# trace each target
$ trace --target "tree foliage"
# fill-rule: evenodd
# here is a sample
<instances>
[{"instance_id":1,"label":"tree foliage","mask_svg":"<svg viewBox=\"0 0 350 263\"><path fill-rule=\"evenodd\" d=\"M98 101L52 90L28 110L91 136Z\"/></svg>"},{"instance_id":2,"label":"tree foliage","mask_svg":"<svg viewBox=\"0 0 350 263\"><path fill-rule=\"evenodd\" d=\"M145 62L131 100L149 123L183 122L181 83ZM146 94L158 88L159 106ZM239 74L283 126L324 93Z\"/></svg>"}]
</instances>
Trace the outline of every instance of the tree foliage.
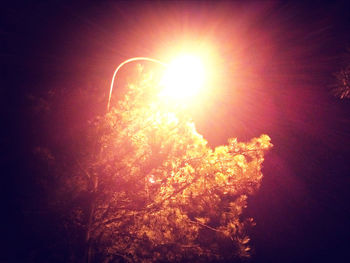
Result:
<instances>
[{"instance_id":1,"label":"tree foliage","mask_svg":"<svg viewBox=\"0 0 350 263\"><path fill-rule=\"evenodd\" d=\"M334 91L335 95L341 98L342 99L346 98L350 98L350 48L345 56L344 55L345 62L347 65L340 70L340 71L335 74L336 82Z\"/></svg>"},{"instance_id":2,"label":"tree foliage","mask_svg":"<svg viewBox=\"0 0 350 263\"><path fill-rule=\"evenodd\" d=\"M94 119L70 148L69 157L72 162L61 169L60 183L57 189L57 198L64 209L63 213L67 228L81 234L75 236L77 242L85 242L85 257L87 262L160 262L167 261L200 262L217 261L249 256L249 239L246 228L254 222L251 218L243 218L242 213L247 204L247 196L254 193L259 187L262 177L261 170L265 151L271 147L270 138L265 134L246 143L239 142L234 138L228 140L228 144L211 149L204 138L197 132L193 123L184 109L177 104L172 104L156 96L158 87L156 77L151 74L142 74L141 78L134 85L130 85L125 97L105 115Z\"/></svg>"}]
</instances>

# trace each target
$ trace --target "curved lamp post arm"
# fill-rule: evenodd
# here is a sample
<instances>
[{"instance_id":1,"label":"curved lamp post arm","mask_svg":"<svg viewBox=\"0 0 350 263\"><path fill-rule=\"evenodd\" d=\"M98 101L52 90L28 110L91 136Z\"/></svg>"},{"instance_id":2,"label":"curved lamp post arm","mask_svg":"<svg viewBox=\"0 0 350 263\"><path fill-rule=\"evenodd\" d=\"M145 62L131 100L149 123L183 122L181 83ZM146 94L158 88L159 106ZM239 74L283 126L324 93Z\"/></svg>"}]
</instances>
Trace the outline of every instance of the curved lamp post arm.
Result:
<instances>
[{"instance_id":1,"label":"curved lamp post arm","mask_svg":"<svg viewBox=\"0 0 350 263\"><path fill-rule=\"evenodd\" d=\"M118 72L121 67L130 62L137 61L148 61L157 63L165 67L167 66L166 64L156 59L154 59L146 57L134 57L129 59L128 59L123 62L120 64L119 65L114 72L111 83L109 95L107 107L107 112L109 111L110 103L111 98L114 84L117 72Z\"/></svg>"}]
</instances>

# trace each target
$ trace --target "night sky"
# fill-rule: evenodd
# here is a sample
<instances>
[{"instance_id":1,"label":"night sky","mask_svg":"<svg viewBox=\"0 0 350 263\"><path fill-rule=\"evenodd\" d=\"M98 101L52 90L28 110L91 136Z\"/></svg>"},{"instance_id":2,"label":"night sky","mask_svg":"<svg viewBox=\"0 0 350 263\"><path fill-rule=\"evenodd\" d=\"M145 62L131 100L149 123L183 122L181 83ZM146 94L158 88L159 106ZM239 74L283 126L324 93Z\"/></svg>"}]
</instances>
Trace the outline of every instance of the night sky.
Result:
<instances>
[{"instance_id":1,"label":"night sky","mask_svg":"<svg viewBox=\"0 0 350 263\"><path fill-rule=\"evenodd\" d=\"M212 69L218 71L218 79L209 96L191 112L197 128L213 147L226 143L231 136L244 141L264 133L271 137L274 148L265 156L263 184L257 194L249 198L246 214L255 218L256 225L250 232L254 253L251 262L350 262L349 246L350 242L350 100L336 98L332 93L334 74L347 64L346 51L350 46L350 5L344 1L303 3L270 1L236 2L140 2L95 1L89 2L35 1L35 3L12 2L1 6L0 34L1 80L0 99L2 123L0 137L1 159L1 243L0 262L25 262L34 253L49 253L46 232L55 231L51 226L52 220L40 208L48 197L41 195L39 184L41 174L34 164L36 147L64 147L65 140L90 118L104 113L108 95L109 82L115 67L125 59L136 56L146 56L162 59L179 45L187 42L195 46L203 43L214 46L218 59ZM82 93L85 88L100 95L94 102ZM53 93L57 98L51 106L48 102ZM128 78L125 71L121 78ZM61 98L59 94L71 94Z\"/></svg>"}]
</instances>

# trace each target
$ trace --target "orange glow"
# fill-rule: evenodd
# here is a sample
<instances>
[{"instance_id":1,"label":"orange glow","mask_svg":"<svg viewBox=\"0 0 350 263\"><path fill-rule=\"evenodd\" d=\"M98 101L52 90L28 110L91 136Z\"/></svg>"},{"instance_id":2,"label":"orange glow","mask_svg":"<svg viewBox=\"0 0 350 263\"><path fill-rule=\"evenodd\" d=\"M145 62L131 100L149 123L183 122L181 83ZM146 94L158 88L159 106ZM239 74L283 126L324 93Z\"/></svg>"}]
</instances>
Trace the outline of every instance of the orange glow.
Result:
<instances>
[{"instance_id":1,"label":"orange glow","mask_svg":"<svg viewBox=\"0 0 350 263\"><path fill-rule=\"evenodd\" d=\"M164 87L160 94L161 96L168 97L172 99L187 99L197 95L203 86L205 81L205 70L203 62L199 57L192 55L182 55L169 64L165 72L160 84Z\"/></svg>"}]
</instances>

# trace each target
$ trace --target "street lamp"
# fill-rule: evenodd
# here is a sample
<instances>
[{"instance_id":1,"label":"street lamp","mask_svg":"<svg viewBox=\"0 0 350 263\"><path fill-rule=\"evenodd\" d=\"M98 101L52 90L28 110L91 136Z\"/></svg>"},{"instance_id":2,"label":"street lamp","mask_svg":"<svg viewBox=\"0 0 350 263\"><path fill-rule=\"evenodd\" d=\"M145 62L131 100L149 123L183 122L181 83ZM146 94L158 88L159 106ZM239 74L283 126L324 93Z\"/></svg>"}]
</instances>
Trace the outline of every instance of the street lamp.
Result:
<instances>
[{"instance_id":1,"label":"street lamp","mask_svg":"<svg viewBox=\"0 0 350 263\"><path fill-rule=\"evenodd\" d=\"M111 83L107 107L107 112L109 111L111 98L115 81L117 74L121 67L128 63L136 61L148 61L156 63L164 67L165 69L165 73L161 79L160 84L163 88L159 95L165 97L179 100L180 99L187 99L198 93L198 92L204 83L204 78L205 74L204 67L202 61L198 57L191 55L182 55L174 60L169 64L164 63L159 60L151 58L145 57L135 57L128 59L124 61L118 66L114 72Z\"/></svg>"}]
</instances>

